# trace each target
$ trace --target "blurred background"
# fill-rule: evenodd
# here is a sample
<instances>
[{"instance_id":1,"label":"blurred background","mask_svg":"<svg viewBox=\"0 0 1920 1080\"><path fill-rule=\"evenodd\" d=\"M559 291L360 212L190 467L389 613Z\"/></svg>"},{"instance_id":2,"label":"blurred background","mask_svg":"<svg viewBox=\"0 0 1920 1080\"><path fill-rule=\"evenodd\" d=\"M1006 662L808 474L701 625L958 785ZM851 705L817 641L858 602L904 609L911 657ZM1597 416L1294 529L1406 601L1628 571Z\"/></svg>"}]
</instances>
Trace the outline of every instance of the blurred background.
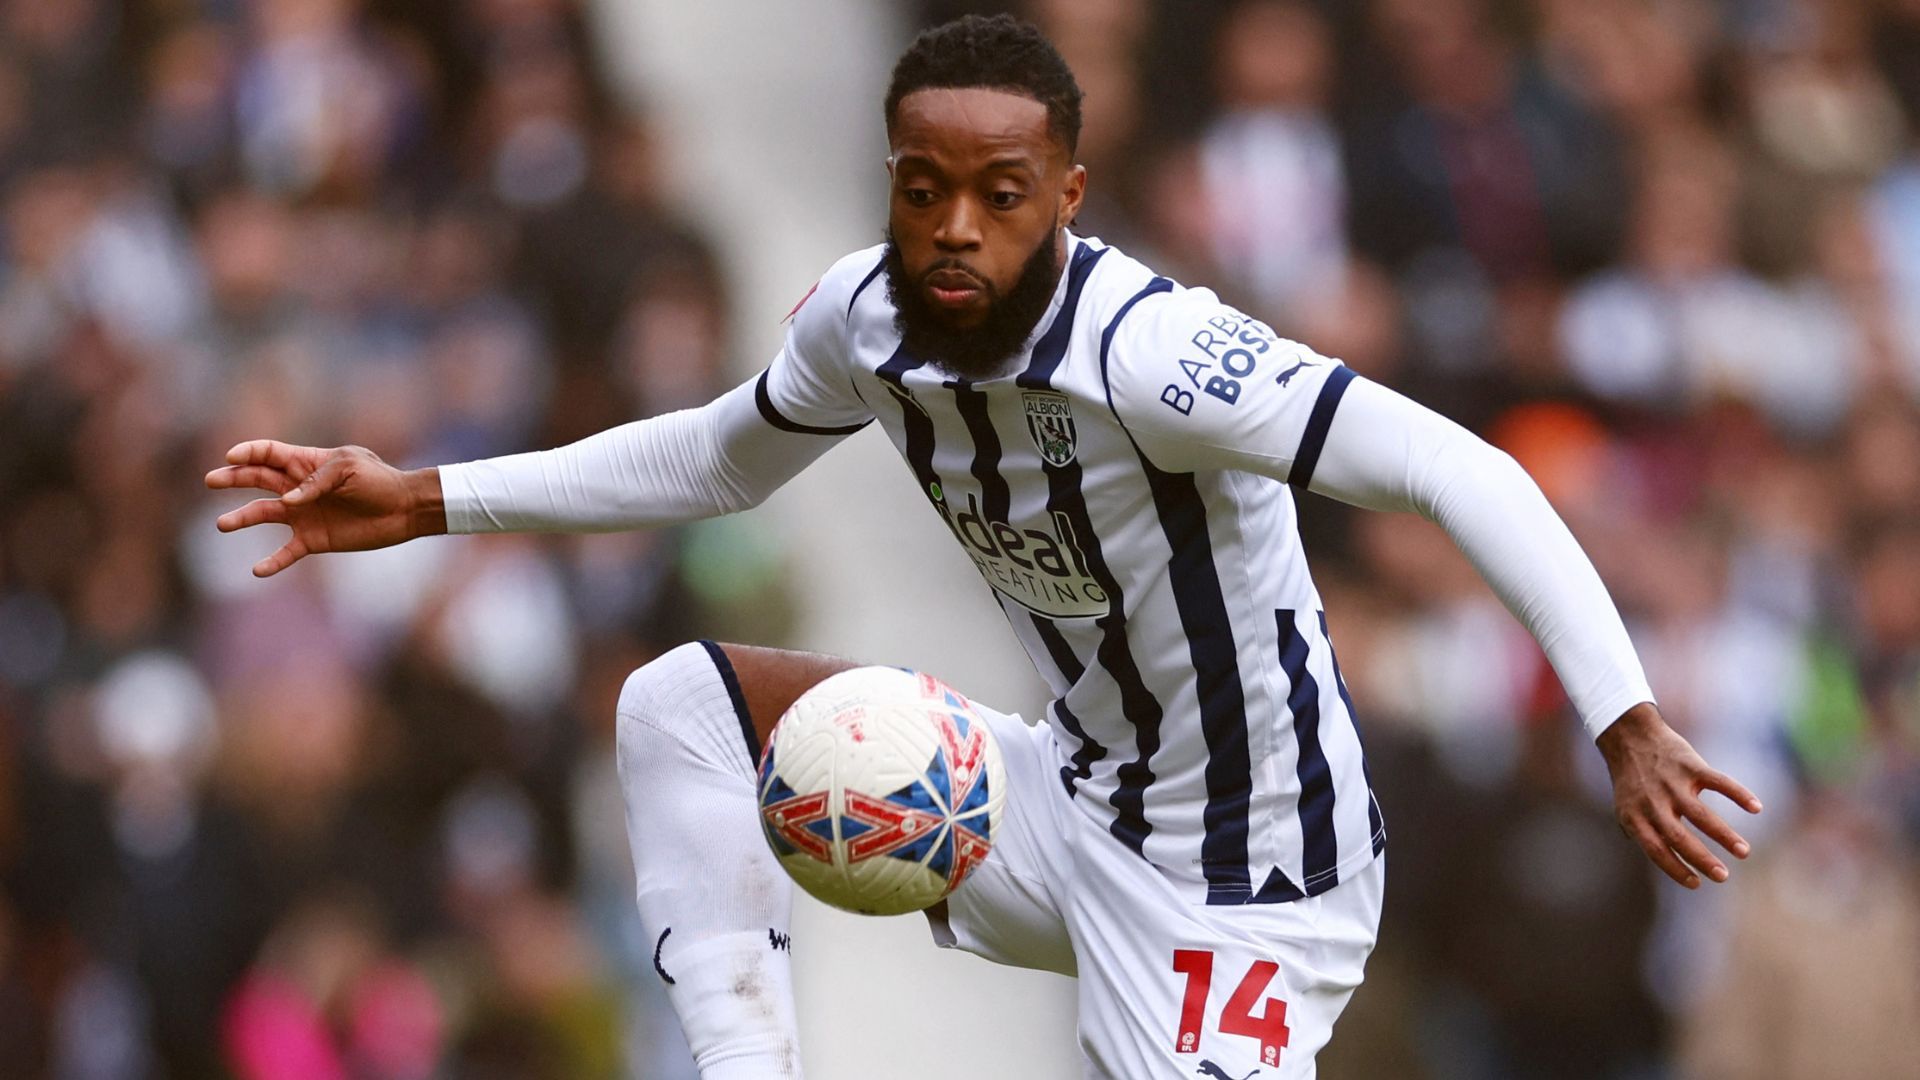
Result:
<instances>
[{"instance_id":1,"label":"blurred background","mask_svg":"<svg viewBox=\"0 0 1920 1080\"><path fill-rule=\"evenodd\" d=\"M1040 687L880 435L864 432L754 514L657 534L440 540L309 562L266 583L247 573L280 535L219 536L200 477L242 438L361 444L410 467L556 445L626 420L700 403L762 366L793 303L837 256L878 241L884 215L880 98L890 62L917 28L984 4L634 0L2 0L0 24L0 1074L25 1078L690 1078L636 921L611 750L613 697L632 667L692 636L802 646L930 668L997 706L1037 715ZM1013 7L1049 31L1084 85L1090 195L1078 226L1457 418L1522 460L1575 529L1628 617L1669 721L1767 802L1731 885L1690 894L1662 878L1613 827L1605 775L1535 646L1433 527L1307 498L1302 527L1358 705L1391 837L1380 950L1321 1067L1331 1079L1920 1077L1920 10L1920 0L1040 0ZM1074 1076L1072 983L933 952L915 920L854 920L802 905L794 939L810 1069L832 1076ZM872 1004L860 1017L823 1004L852 990Z\"/></svg>"}]
</instances>

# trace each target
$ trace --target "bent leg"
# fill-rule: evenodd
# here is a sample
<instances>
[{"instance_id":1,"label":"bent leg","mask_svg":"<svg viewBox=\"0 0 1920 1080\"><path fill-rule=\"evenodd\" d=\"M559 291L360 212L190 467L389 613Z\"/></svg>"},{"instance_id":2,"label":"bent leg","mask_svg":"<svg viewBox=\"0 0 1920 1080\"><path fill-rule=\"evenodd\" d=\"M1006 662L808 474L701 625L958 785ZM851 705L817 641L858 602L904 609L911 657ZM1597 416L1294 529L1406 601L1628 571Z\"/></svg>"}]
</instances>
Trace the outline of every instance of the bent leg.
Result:
<instances>
[{"instance_id":1,"label":"bent leg","mask_svg":"<svg viewBox=\"0 0 1920 1080\"><path fill-rule=\"evenodd\" d=\"M642 924L656 941L655 960L704 1080L761 1080L801 1077L789 969L790 880L767 846L759 826L755 781L757 754L773 725L794 699L821 679L856 665L824 657L702 642L678 647L632 673L622 690L618 708L618 762L636 878L636 898Z\"/></svg>"}]
</instances>

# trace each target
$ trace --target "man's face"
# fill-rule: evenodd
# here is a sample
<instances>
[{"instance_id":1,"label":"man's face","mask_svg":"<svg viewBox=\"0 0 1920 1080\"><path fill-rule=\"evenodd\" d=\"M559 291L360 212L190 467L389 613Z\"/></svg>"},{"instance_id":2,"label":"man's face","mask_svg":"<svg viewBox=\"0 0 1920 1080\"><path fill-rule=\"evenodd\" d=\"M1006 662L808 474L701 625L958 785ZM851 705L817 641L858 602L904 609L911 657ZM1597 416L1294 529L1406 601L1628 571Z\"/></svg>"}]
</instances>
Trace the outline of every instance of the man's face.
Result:
<instances>
[{"instance_id":1,"label":"man's face","mask_svg":"<svg viewBox=\"0 0 1920 1080\"><path fill-rule=\"evenodd\" d=\"M955 374L975 378L990 374L1023 343L1048 305L1060 269L1060 230L1078 210L1084 189L1084 169L1072 164L1066 149L1049 131L1046 106L1021 94L979 88L919 90L899 101L891 134L888 287L908 349Z\"/></svg>"}]
</instances>

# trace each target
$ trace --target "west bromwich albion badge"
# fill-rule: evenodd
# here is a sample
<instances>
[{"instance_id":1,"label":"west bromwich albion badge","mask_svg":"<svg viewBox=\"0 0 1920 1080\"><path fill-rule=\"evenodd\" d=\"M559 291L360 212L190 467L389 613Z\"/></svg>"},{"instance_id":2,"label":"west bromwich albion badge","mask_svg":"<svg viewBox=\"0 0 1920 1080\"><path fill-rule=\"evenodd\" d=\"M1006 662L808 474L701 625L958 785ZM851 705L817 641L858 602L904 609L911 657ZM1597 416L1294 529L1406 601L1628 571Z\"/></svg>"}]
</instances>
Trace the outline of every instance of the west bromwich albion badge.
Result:
<instances>
[{"instance_id":1,"label":"west bromwich albion badge","mask_svg":"<svg viewBox=\"0 0 1920 1080\"><path fill-rule=\"evenodd\" d=\"M1076 454L1076 430L1068 398L1063 394L1046 391L1025 391L1022 396L1029 434L1046 465L1058 467L1072 463Z\"/></svg>"}]
</instances>

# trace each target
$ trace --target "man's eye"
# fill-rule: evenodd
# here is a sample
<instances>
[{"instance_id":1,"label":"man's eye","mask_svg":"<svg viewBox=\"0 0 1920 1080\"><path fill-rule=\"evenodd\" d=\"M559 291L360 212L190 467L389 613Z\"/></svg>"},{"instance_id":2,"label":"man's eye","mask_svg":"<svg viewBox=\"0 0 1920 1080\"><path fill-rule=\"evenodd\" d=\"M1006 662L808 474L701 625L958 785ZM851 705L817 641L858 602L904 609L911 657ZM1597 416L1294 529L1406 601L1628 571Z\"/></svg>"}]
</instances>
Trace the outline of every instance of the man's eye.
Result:
<instances>
[{"instance_id":1,"label":"man's eye","mask_svg":"<svg viewBox=\"0 0 1920 1080\"><path fill-rule=\"evenodd\" d=\"M999 209L1012 209L1022 201L1023 196L1020 192L1006 191L992 192L988 197L990 204Z\"/></svg>"},{"instance_id":2,"label":"man's eye","mask_svg":"<svg viewBox=\"0 0 1920 1080\"><path fill-rule=\"evenodd\" d=\"M937 196L932 190L923 188L906 188L903 193L905 199L912 206L921 207L930 206Z\"/></svg>"}]
</instances>

